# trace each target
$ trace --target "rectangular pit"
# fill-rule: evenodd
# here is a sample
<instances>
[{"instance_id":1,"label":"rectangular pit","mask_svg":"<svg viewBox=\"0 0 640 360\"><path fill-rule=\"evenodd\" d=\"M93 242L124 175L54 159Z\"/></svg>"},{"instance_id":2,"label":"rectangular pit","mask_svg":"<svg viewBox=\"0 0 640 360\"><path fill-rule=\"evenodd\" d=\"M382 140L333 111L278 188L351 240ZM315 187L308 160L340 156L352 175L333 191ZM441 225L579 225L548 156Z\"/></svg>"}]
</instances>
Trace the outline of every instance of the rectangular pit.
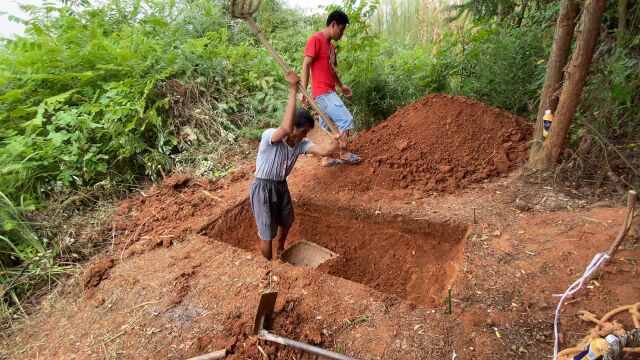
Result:
<instances>
[{"instance_id":1,"label":"rectangular pit","mask_svg":"<svg viewBox=\"0 0 640 360\"><path fill-rule=\"evenodd\" d=\"M319 271L363 284L384 293L395 295L425 306L440 305L442 299L457 274L457 265L462 257L467 226L445 223L438 223L398 216L384 216L346 209L338 209L315 204L295 204L296 221L288 237L286 246L303 239L315 243L336 253L338 257L325 262L318 267ZM259 240L250 206L247 200L217 220L207 232L209 237L258 254Z\"/></svg>"}]
</instances>

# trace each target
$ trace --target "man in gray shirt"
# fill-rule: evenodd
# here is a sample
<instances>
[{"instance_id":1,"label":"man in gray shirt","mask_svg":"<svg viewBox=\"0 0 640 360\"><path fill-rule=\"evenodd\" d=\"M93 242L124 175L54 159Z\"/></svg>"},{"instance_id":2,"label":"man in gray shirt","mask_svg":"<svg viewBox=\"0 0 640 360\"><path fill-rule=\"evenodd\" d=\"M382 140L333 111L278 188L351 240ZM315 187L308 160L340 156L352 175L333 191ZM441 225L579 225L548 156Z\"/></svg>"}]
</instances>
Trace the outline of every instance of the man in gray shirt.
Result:
<instances>
[{"instance_id":1,"label":"man in gray shirt","mask_svg":"<svg viewBox=\"0 0 640 360\"><path fill-rule=\"evenodd\" d=\"M317 145L305 138L307 134L314 126L314 119L307 109L300 108L296 110L296 104L297 86L299 78L295 72L290 71L284 76L290 88L288 101L283 120L279 127L265 130L262 136L257 156L255 178L250 187L250 200L260 239L260 249L265 258L272 260L272 240L277 237L277 252L278 256L283 251L287 235L294 221L294 211L286 179L296 162L299 155L307 153L322 157L327 156L338 150L338 142L334 140L330 143L325 145Z\"/></svg>"}]
</instances>

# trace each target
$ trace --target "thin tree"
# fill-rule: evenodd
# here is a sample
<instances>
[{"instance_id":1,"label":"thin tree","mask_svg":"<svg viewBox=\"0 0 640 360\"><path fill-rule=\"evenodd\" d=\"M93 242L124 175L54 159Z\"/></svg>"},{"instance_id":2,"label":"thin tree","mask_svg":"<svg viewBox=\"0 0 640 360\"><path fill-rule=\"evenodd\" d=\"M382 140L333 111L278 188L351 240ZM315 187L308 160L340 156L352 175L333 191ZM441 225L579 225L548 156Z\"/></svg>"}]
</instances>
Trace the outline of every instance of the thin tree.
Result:
<instances>
[{"instance_id":1,"label":"thin tree","mask_svg":"<svg viewBox=\"0 0 640 360\"><path fill-rule=\"evenodd\" d=\"M579 10L579 6L577 0L563 0L558 17L554 37L553 43L547 67L545 80L540 100L540 104L536 119L534 134L534 139L530 154L529 161L532 167L537 168L536 163L539 157L538 155L542 147L543 139L543 122L542 118L546 109L548 109L555 113L564 74L564 69L567 63L570 49L575 27L575 23Z\"/></svg>"},{"instance_id":2,"label":"thin tree","mask_svg":"<svg viewBox=\"0 0 640 360\"><path fill-rule=\"evenodd\" d=\"M523 0L522 2L517 16L515 25L516 27L520 27L522 23L523 19L525 15L526 9L528 4L528 0Z\"/></svg>"},{"instance_id":3,"label":"thin tree","mask_svg":"<svg viewBox=\"0 0 640 360\"><path fill-rule=\"evenodd\" d=\"M585 4L575 49L570 63L565 71L564 82L557 108L553 125L549 134L549 138L544 142L536 163L538 169L548 168L554 165L562 149L572 120L579 102L591 63L595 46L600 30L603 16L606 5L606 0L587 0Z\"/></svg>"},{"instance_id":4,"label":"thin tree","mask_svg":"<svg viewBox=\"0 0 640 360\"><path fill-rule=\"evenodd\" d=\"M627 0L618 0L618 27L616 36L618 44L620 44L624 42L626 38L627 30L627 21L628 9Z\"/></svg>"}]
</instances>

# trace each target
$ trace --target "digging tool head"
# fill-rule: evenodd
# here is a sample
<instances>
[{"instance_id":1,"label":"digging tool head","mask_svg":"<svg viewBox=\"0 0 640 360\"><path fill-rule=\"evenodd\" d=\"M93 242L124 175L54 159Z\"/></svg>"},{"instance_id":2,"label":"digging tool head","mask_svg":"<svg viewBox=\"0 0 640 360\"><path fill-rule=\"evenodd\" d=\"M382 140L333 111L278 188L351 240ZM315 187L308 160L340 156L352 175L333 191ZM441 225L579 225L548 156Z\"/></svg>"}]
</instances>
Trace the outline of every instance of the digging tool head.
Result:
<instances>
[{"instance_id":1,"label":"digging tool head","mask_svg":"<svg viewBox=\"0 0 640 360\"><path fill-rule=\"evenodd\" d=\"M262 294L260 300L257 311L254 324L254 334L258 334L262 329L269 330L271 326L271 321L273 317L274 309L277 296L277 292L271 292Z\"/></svg>"},{"instance_id":2,"label":"digging tool head","mask_svg":"<svg viewBox=\"0 0 640 360\"><path fill-rule=\"evenodd\" d=\"M252 16L256 12L260 5L261 0L231 0L230 5L230 9L232 17L239 18L247 18Z\"/></svg>"}]
</instances>

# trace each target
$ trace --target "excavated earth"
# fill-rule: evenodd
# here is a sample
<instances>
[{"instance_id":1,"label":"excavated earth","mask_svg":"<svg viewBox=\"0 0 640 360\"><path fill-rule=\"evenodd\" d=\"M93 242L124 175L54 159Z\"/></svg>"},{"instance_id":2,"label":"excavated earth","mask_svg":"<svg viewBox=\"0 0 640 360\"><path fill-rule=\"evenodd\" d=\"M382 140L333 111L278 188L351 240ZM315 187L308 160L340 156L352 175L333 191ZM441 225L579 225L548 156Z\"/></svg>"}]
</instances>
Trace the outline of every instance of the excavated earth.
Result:
<instances>
[{"instance_id":1,"label":"excavated earth","mask_svg":"<svg viewBox=\"0 0 640 360\"><path fill-rule=\"evenodd\" d=\"M608 249L624 218L623 199L598 203L574 190L557 188L531 180L522 170L532 129L520 118L466 98L432 94L397 112L384 123L356 137L352 148L366 160L358 166L343 165L325 170L314 157L302 157L288 180L297 214L287 246L301 240L311 241L340 255L313 269L262 259L257 248L259 242L247 197L254 164L250 161L217 182L177 173L118 204L112 217L86 241L107 242L107 251L90 261L78 275L69 278L3 340L1 355L6 358L85 359L183 359L225 347L231 359L313 359L317 357L259 340L251 333L260 293L278 290L273 332L362 359L451 359L455 355L459 359L538 359L551 356L555 293L561 293L580 276L595 254ZM636 222L620 252L564 309L560 321L561 348L573 347L591 328L573 315L583 308L601 316L615 306L640 302L639 268L640 238ZM317 128L309 136L316 142L328 141L327 135ZM625 327L632 326L629 316L616 319ZM447 310L450 290L452 314Z\"/></svg>"}]
</instances>

